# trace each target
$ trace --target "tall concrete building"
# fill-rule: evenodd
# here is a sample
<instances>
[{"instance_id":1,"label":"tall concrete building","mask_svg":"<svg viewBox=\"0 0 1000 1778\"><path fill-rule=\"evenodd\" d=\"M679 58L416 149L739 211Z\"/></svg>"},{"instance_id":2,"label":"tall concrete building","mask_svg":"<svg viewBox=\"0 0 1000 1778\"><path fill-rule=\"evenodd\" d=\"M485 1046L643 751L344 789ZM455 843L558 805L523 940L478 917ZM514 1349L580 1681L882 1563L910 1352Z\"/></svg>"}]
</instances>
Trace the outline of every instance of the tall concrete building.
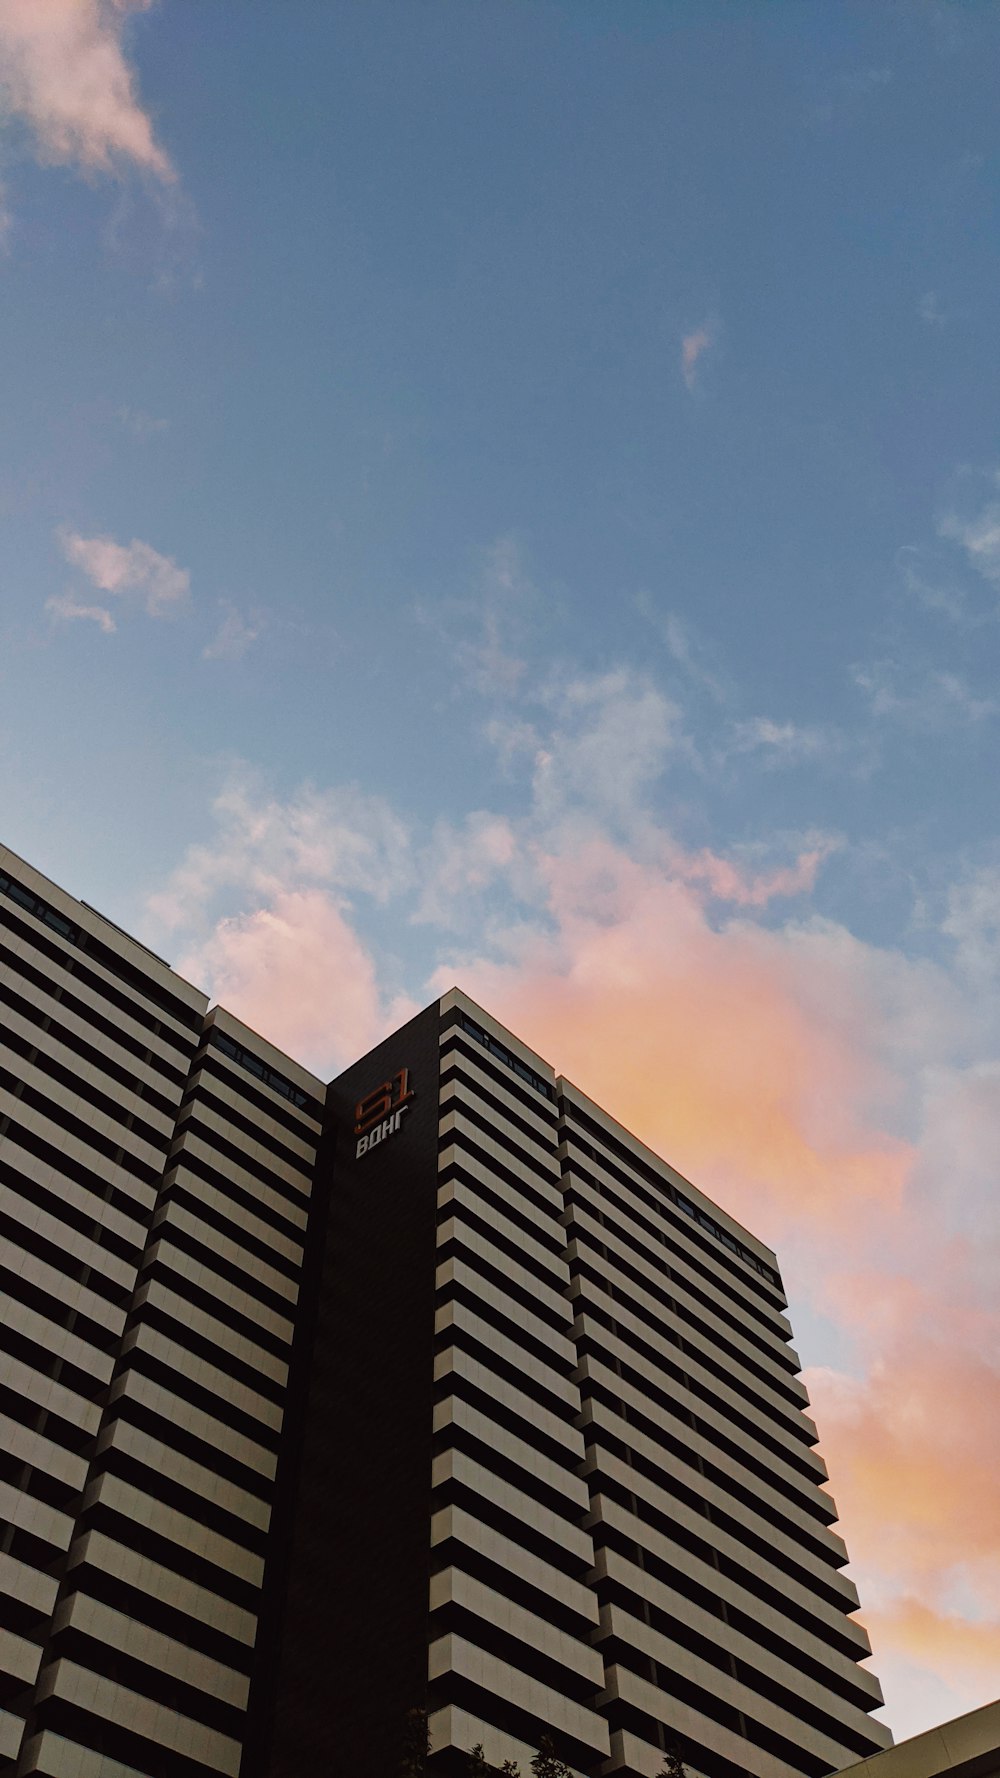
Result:
<instances>
[{"instance_id":1,"label":"tall concrete building","mask_svg":"<svg viewBox=\"0 0 1000 1778\"><path fill-rule=\"evenodd\" d=\"M321 1084L207 1001L154 956L9 853L0 852L0 1276L5 1298L0 1324L0 1519L0 1772L66 1778L200 1778L239 1769L323 1092Z\"/></svg>"},{"instance_id":2,"label":"tall concrete building","mask_svg":"<svg viewBox=\"0 0 1000 1778\"><path fill-rule=\"evenodd\" d=\"M652 1778L670 1747L702 1778L820 1778L888 1746L856 1601L800 1380L774 1254L455 989L325 1088L94 912L0 851L0 1185L4 1233L2 1367L4 1537L0 1557L0 1773L23 1778L394 1778L408 1711L427 1709L433 1772L463 1774L472 1745L526 1773L542 1734L587 1778Z\"/></svg>"}]
</instances>

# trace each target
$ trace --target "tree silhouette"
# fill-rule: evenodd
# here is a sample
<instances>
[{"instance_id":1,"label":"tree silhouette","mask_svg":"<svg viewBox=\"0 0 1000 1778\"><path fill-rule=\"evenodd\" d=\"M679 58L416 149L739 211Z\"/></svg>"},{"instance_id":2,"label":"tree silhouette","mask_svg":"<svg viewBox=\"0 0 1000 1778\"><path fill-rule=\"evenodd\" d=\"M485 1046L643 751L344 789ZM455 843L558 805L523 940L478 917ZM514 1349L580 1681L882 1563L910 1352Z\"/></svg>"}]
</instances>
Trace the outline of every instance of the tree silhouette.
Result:
<instances>
[{"instance_id":1,"label":"tree silhouette","mask_svg":"<svg viewBox=\"0 0 1000 1778\"><path fill-rule=\"evenodd\" d=\"M670 1743L665 1752L663 1765L657 1778L686 1778L685 1769L676 1743Z\"/></svg>"},{"instance_id":2,"label":"tree silhouette","mask_svg":"<svg viewBox=\"0 0 1000 1778\"><path fill-rule=\"evenodd\" d=\"M471 1751L468 1757L467 1774L469 1778L521 1778L520 1768L514 1760L505 1760L501 1768L493 1767L486 1761L482 1744L478 1743Z\"/></svg>"},{"instance_id":3,"label":"tree silhouette","mask_svg":"<svg viewBox=\"0 0 1000 1778\"><path fill-rule=\"evenodd\" d=\"M425 1778L429 1753L428 1713L425 1708L415 1708L408 1711L404 1720L402 1756L398 1770L399 1778Z\"/></svg>"},{"instance_id":4,"label":"tree silhouette","mask_svg":"<svg viewBox=\"0 0 1000 1778\"><path fill-rule=\"evenodd\" d=\"M531 1770L535 1778L572 1778L569 1768L558 1758L552 1738L544 1735L540 1744L539 1750L532 1761Z\"/></svg>"}]
</instances>

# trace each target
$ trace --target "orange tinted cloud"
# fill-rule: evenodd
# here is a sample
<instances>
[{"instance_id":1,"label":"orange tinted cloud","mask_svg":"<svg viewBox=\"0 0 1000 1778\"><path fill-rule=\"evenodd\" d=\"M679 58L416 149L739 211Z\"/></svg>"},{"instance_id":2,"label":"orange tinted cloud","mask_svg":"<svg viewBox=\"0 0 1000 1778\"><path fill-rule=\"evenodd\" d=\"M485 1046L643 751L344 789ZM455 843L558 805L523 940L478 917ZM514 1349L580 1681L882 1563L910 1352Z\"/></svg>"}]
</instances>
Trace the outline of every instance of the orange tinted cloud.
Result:
<instances>
[{"instance_id":1,"label":"orange tinted cloud","mask_svg":"<svg viewBox=\"0 0 1000 1778\"><path fill-rule=\"evenodd\" d=\"M979 1275L979 1255L963 1237L948 1237L936 1215L915 1233L907 1276L894 1276L875 1263L864 1273L827 1281L827 1301L855 1331L869 1360L865 1375L852 1379L819 1369L807 1377L842 1512L851 1524L851 1552L858 1566L876 1576L873 1599L879 1610L897 1618L906 1596L941 1622L960 1616L958 1604L979 1623L1000 1630L1000 1520L996 1479L1000 1466L1000 1307L994 1282L985 1286ZM984 1224L983 1239L996 1267L997 1249Z\"/></svg>"},{"instance_id":2,"label":"orange tinted cloud","mask_svg":"<svg viewBox=\"0 0 1000 1778\"><path fill-rule=\"evenodd\" d=\"M994 1695L1000 1688L1000 1621L972 1622L956 1614L938 1613L915 1598L907 1597L892 1611L864 1614L867 1627L880 1646L910 1658L921 1667L942 1673L949 1684L968 1695L970 1702L984 1700Z\"/></svg>"},{"instance_id":3,"label":"orange tinted cloud","mask_svg":"<svg viewBox=\"0 0 1000 1778\"><path fill-rule=\"evenodd\" d=\"M795 896L814 888L818 868L830 848L824 844L801 854L793 865L753 875L707 849L688 855L678 854L673 861L674 872L686 881L703 885L713 898L741 907L763 907L773 898Z\"/></svg>"},{"instance_id":4,"label":"orange tinted cloud","mask_svg":"<svg viewBox=\"0 0 1000 1778\"><path fill-rule=\"evenodd\" d=\"M886 1070L862 1037L872 1012L862 982L847 987L836 951L821 934L803 936L798 946L742 921L714 929L694 888L638 864L607 842L592 839L568 855L543 860L555 933L532 932L511 962L476 961L439 970L437 984L456 978L556 1066L739 1216L754 1216L760 1232L803 1217L838 1224L864 1205L897 1206L912 1157L910 1147L867 1118L866 1109L892 1088ZM816 1008L824 999L831 1010L824 1019Z\"/></svg>"},{"instance_id":5,"label":"orange tinted cloud","mask_svg":"<svg viewBox=\"0 0 1000 1778\"><path fill-rule=\"evenodd\" d=\"M962 1564L988 1564L969 1584L987 1586L1000 1613L1000 1525L997 1508L997 1475L1000 1462L1000 1375L984 1354L941 1344L915 1326L906 1344L879 1351L867 1376L859 1382L812 1371L807 1378L842 1513L850 1518L854 1561L947 1590ZM923 1309L930 1321L947 1316L930 1289L923 1294Z\"/></svg>"}]
</instances>

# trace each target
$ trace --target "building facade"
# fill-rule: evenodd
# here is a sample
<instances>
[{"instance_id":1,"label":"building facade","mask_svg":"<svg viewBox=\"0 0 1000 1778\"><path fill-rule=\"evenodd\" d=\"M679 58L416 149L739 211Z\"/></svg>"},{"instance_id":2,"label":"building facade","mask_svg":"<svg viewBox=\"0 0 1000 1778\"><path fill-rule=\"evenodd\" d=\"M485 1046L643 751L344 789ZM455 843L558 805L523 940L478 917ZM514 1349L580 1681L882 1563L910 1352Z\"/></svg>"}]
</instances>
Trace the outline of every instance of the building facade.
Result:
<instances>
[{"instance_id":1,"label":"building facade","mask_svg":"<svg viewBox=\"0 0 1000 1778\"><path fill-rule=\"evenodd\" d=\"M822 1778L889 1745L864 1633L801 1383L774 1255L455 989L325 1087L91 910L0 851L0 1186L4 1233L2 1367L4 1533L0 1563L0 1772L14 1778L393 1778L408 1712L427 1709L433 1772L463 1774L471 1746L527 1769L546 1733L573 1770L593 1778L653 1778L670 1747L702 1778Z\"/></svg>"},{"instance_id":2,"label":"building facade","mask_svg":"<svg viewBox=\"0 0 1000 1778\"><path fill-rule=\"evenodd\" d=\"M54 1778L205 1777L239 1770L292 1339L324 1086L208 1002L153 955L9 853L0 852L0 1277L5 1298L0 1323L0 1519L0 1772Z\"/></svg>"},{"instance_id":3,"label":"building facade","mask_svg":"<svg viewBox=\"0 0 1000 1778\"><path fill-rule=\"evenodd\" d=\"M896 1746L879 1752L850 1768L839 1778L1000 1778L1000 1701L995 1701L909 1738Z\"/></svg>"}]
</instances>

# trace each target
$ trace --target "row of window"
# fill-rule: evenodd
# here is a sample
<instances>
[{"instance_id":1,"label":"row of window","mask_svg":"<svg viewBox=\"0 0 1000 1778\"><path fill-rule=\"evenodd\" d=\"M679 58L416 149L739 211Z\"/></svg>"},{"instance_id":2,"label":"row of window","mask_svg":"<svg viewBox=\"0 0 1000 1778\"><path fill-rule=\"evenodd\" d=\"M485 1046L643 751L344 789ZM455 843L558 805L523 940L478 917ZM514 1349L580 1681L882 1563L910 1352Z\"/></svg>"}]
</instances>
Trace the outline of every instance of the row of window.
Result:
<instances>
[{"instance_id":1,"label":"row of window","mask_svg":"<svg viewBox=\"0 0 1000 1778\"><path fill-rule=\"evenodd\" d=\"M236 1063L298 1108L304 1110L318 1121L322 1117L321 1109L315 1100L221 1030L213 1026L209 1038L211 1044Z\"/></svg>"},{"instance_id":2,"label":"row of window","mask_svg":"<svg viewBox=\"0 0 1000 1778\"><path fill-rule=\"evenodd\" d=\"M525 1082L551 1102L555 1099L554 1088L505 1046L466 1016L461 1015L461 1029Z\"/></svg>"},{"instance_id":3,"label":"row of window","mask_svg":"<svg viewBox=\"0 0 1000 1778\"><path fill-rule=\"evenodd\" d=\"M782 1288L778 1274L756 1255L742 1244L703 1210L689 1201L676 1188L671 1188L673 1200L681 1210L762 1276L776 1288Z\"/></svg>"},{"instance_id":4,"label":"row of window","mask_svg":"<svg viewBox=\"0 0 1000 1778\"><path fill-rule=\"evenodd\" d=\"M183 1026L196 1029L201 1015L125 960L116 952L73 923L33 892L4 872L0 871L0 892L71 944L85 950L112 973L136 989L146 998L165 1009ZM141 949L147 949L125 932L123 937Z\"/></svg>"},{"instance_id":5,"label":"row of window","mask_svg":"<svg viewBox=\"0 0 1000 1778\"><path fill-rule=\"evenodd\" d=\"M782 1289L781 1280L776 1271L749 1249L705 1211L689 1200L668 1181L657 1175L656 1186L691 1219L778 1290ZM462 1014L459 1021L461 1029L525 1082L551 1102L556 1101L555 1089L497 1039L483 1029L466 1015ZM602 1144L617 1147L604 1131L596 1130L589 1119L574 1106L571 1113L574 1120L593 1130ZM627 1157L631 1166L641 1168L641 1162L629 1152Z\"/></svg>"},{"instance_id":6,"label":"row of window","mask_svg":"<svg viewBox=\"0 0 1000 1778\"><path fill-rule=\"evenodd\" d=\"M164 1077L172 1086L183 1087L187 1078L186 1066L190 1046L182 1040L179 1046L174 1033L164 1026L160 1033L169 1042L183 1050L184 1068L180 1069L144 1041L130 1035L121 1021L107 1017L86 1001L74 994L62 982L33 965L24 955L9 949L0 932L0 970L7 970L36 989L43 998L38 1001L38 1011L45 1017L51 1000L80 1019L85 1027L107 1039L118 1048L135 1057ZM125 1002L125 997L109 992L107 986L88 973L77 970L72 978L97 989L110 1009ZM123 1007L136 1022L151 1029L160 1023L144 1010L131 1004ZM52 954L52 960L62 963L57 947L33 935L35 953ZM26 932L28 928L12 918L7 924ZM172 1106L167 1113L173 1115Z\"/></svg>"},{"instance_id":7,"label":"row of window","mask_svg":"<svg viewBox=\"0 0 1000 1778\"><path fill-rule=\"evenodd\" d=\"M706 1211L692 1203L670 1182L598 1126L572 1103L568 1108L572 1121L585 1128L602 1148L620 1154L629 1167L654 1184L658 1192L675 1204L694 1222L711 1235L780 1292L784 1289L777 1272L714 1220Z\"/></svg>"}]
</instances>

